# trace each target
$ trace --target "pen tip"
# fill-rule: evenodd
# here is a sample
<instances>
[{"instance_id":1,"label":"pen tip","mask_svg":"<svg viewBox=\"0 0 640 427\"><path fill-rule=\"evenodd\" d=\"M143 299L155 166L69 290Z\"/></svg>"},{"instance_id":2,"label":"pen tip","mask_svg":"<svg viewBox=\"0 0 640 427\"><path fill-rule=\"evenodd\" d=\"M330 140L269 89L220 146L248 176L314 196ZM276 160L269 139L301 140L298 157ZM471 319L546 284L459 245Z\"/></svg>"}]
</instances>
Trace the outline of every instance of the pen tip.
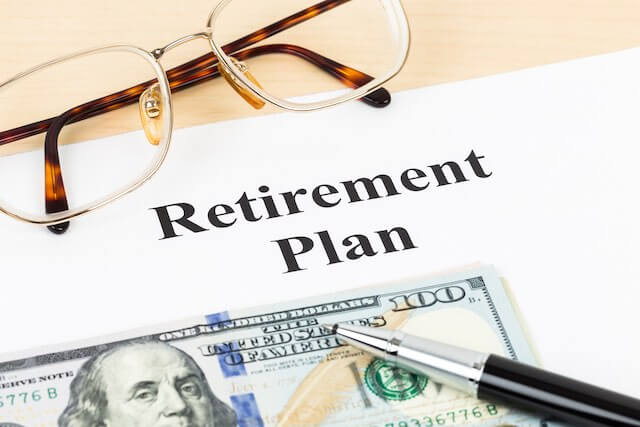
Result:
<instances>
[{"instance_id":1,"label":"pen tip","mask_svg":"<svg viewBox=\"0 0 640 427\"><path fill-rule=\"evenodd\" d=\"M322 327L326 329L331 331L332 333L336 333L338 326L337 324L323 324Z\"/></svg>"}]
</instances>

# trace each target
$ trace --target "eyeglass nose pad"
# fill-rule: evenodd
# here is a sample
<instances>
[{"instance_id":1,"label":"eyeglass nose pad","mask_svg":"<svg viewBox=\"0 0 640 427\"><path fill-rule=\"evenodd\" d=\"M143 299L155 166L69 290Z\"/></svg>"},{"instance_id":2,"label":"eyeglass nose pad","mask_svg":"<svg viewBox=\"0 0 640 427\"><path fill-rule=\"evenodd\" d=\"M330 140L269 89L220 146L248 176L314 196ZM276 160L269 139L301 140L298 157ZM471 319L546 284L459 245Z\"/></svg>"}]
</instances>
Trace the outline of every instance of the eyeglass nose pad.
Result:
<instances>
[{"instance_id":1,"label":"eyeglass nose pad","mask_svg":"<svg viewBox=\"0 0 640 427\"><path fill-rule=\"evenodd\" d=\"M218 65L219 72L235 91L248 103L254 108L258 110L265 106L265 102L248 89L241 85L241 84L233 74L226 68L221 61ZM231 58L233 63L247 78L250 81L258 87L262 89L261 85L249 71L248 66L244 63L233 58Z\"/></svg>"},{"instance_id":2,"label":"eyeglass nose pad","mask_svg":"<svg viewBox=\"0 0 640 427\"><path fill-rule=\"evenodd\" d=\"M145 134L150 144L158 146L162 138L163 124L163 108L159 83L156 83L145 90L141 95L139 99L139 111L142 124Z\"/></svg>"}]
</instances>

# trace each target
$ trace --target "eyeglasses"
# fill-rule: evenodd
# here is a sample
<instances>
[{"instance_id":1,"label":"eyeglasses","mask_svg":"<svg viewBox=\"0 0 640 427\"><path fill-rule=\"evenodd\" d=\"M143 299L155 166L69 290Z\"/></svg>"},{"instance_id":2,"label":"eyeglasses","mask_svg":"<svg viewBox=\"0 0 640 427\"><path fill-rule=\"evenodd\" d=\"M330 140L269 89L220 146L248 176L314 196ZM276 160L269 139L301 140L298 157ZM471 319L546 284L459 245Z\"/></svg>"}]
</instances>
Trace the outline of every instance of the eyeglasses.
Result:
<instances>
[{"instance_id":1,"label":"eyeglasses","mask_svg":"<svg viewBox=\"0 0 640 427\"><path fill-rule=\"evenodd\" d=\"M97 209L138 188L158 170L167 155L173 130L173 103L175 94L198 84L202 92L208 83L220 76L252 107L258 109L270 104L285 110L311 111L358 99L375 108L389 105L390 95L381 85L397 74L406 62L409 46L409 27L400 0L328 0L314 4L308 0L222 0L211 12L204 31L183 37L161 48L150 51L127 45L110 46L81 52L55 59L21 73L0 85L0 129L9 129L0 132L0 210L18 220L44 225L59 235L69 228L69 220ZM210 52L166 71L159 61L166 53L181 45L199 39L207 40ZM202 93L201 102L221 103L220 99ZM112 137L103 135L121 133L126 129L134 131Z\"/></svg>"}]
</instances>

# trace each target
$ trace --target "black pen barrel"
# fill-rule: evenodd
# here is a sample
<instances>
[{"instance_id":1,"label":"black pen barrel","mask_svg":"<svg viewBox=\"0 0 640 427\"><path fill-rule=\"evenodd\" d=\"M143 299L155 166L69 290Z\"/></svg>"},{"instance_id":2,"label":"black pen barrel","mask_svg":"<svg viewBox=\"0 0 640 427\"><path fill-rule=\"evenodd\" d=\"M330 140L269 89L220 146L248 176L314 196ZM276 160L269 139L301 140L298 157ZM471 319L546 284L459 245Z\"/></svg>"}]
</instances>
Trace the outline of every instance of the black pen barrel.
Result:
<instances>
[{"instance_id":1,"label":"black pen barrel","mask_svg":"<svg viewBox=\"0 0 640 427\"><path fill-rule=\"evenodd\" d=\"M478 387L478 398L485 400L499 402L548 415L558 420L582 427L597 427L640 426L640 400L574 380L495 355L490 355L486 362Z\"/></svg>"}]
</instances>

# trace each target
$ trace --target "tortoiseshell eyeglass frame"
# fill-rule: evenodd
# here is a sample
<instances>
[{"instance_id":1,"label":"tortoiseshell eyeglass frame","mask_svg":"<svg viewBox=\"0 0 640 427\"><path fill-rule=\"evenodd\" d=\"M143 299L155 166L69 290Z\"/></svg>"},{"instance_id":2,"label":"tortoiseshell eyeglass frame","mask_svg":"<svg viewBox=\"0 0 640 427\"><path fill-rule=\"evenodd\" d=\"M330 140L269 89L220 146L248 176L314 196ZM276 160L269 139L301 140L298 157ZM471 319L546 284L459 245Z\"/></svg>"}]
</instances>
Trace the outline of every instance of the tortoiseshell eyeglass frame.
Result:
<instances>
[{"instance_id":1,"label":"tortoiseshell eyeglass frame","mask_svg":"<svg viewBox=\"0 0 640 427\"><path fill-rule=\"evenodd\" d=\"M222 0L210 15L207 26L208 31L185 36L163 47L150 52L133 46L113 46L82 52L45 63L20 74L0 85L1 89L45 67L82 56L111 51L125 51L142 56L154 69L158 77L72 108L55 117L0 132L0 146L46 132L44 147L45 159L45 200L46 216L35 216L0 205L0 211L19 220L47 226L52 233L63 234L68 228L70 219L89 212L107 204L136 189L150 178L159 168L167 154L173 126L173 115L171 107L171 94L223 75L245 99L253 96L284 109L299 111L308 111L327 107L358 98L370 106L380 108L386 107L392 99L388 91L380 86L399 72L407 58L409 42L408 26L400 0L380 0L400 25L399 43L402 49L395 67L387 75L377 78L335 61L301 46L281 43L250 47L272 36L352 0L325 0L223 46L218 45L211 36L211 29L218 14L231 0ZM58 137L64 126L136 103L147 89L154 85L158 87L167 118L163 121L162 138L158 144L160 151L154 164L134 183L88 206L70 210L63 182L58 149ZM238 67L236 61L274 53L293 55L306 61L339 80L347 87L354 89L351 93L330 101L302 104L276 98L266 93ZM171 69L165 72L158 60L168 51L182 44L198 38L208 39L213 51Z\"/></svg>"}]
</instances>

